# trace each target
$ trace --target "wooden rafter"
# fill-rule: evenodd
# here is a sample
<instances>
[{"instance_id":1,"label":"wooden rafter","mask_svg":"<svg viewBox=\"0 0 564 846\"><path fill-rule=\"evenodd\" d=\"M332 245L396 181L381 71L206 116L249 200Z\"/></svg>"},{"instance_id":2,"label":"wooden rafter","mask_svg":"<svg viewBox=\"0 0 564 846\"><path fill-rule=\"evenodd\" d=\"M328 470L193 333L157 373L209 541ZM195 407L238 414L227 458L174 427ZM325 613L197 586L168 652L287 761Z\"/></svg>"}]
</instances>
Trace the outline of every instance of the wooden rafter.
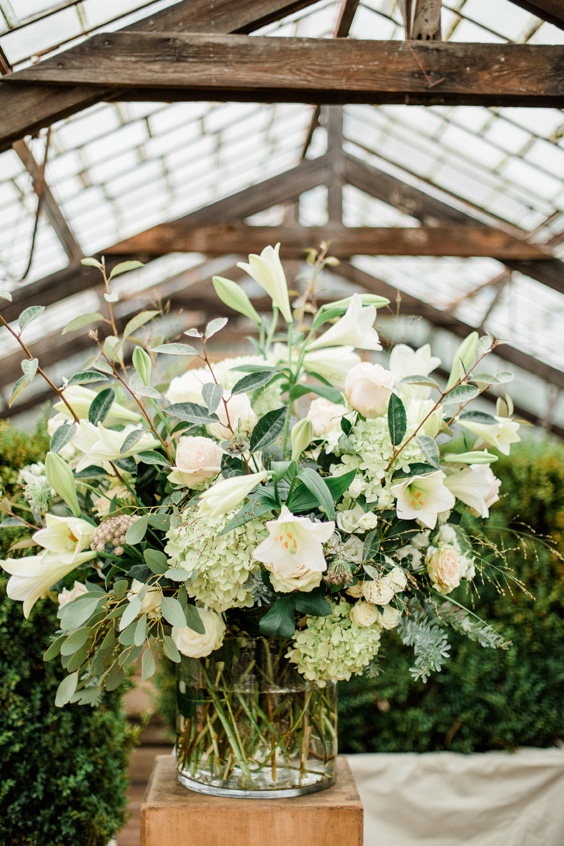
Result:
<instances>
[{"instance_id":1,"label":"wooden rafter","mask_svg":"<svg viewBox=\"0 0 564 846\"><path fill-rule=\"evenodd\" d=\"M331 255L343 258L359 255L377 255L482 256L498 258L522 258L543 260L546 255L542 248L517 239L499 230L477 225L473 227L347 227L331 224L324 227L306 227L295 225L269 226L252 226L234 223L194 226L190 222L159 224L144 234L127 239L110 248L107 254L128 256L160 256L177 252L194 252L212 255L258 253L267 244L282 242L282 256L289 258L303 257L307 249L323 240L331 240Z\"/></svg>"},{"instance_id":2,"label":"wooden rafter","mask_svg":"<svg viewBox=\"0 0 564 846\"><path fill-rule=\"evenodd\" d=\"M123 31L134 31L142 27L145 32L166 31L179 33L183 32L248 33L316 2L316 0L216 0L212 3L208 0L181 0L173 5L127 27ZM0 86L0 151L25 135L85 109L94 104L116 95L117 91L98 86L76 86L66 87L33 85L17 91L13 86ZM58 56L66 56L64 51Z\"/></svg>"},{"instance_id":3,"label":"wooden rafter","mask_svg":"<svg viewBox=\"0 0 564 846\"><path fill-rule=\"evenodd\" d=\"M383 42L346 39L272 38L229 35L122 31L97 35L64 52L4 78L2 86L24 86L30 82L64 86L83 85L99 92L101 85L114 89L125 100L133 89L137 98L153 100L229 100L258 102L379 103L564 107L564 46L505 44L473 44L433 42Z\"/></svg>"},{"instance_id":4,"label":"wooden rafter","mask_svg":"<svg viewBox=\"0 0 564 846\"><path fill-rule=\"evenodd\" d=\"M405 37L409 40L434 41L441 39L441 0L402 0L401 7L405 30Z\"/></svg>"},{"instance_id":5,"label":"wooden rafter","mask_svg":"<svg viewBox=\"0 0 564 846\"><path fill-rule=\"evenodd\" d=\"M561 28L564 28L564 5L561 0L512 0L513 3L520 6L536 16Z\"/></svg>"}]
</instances>

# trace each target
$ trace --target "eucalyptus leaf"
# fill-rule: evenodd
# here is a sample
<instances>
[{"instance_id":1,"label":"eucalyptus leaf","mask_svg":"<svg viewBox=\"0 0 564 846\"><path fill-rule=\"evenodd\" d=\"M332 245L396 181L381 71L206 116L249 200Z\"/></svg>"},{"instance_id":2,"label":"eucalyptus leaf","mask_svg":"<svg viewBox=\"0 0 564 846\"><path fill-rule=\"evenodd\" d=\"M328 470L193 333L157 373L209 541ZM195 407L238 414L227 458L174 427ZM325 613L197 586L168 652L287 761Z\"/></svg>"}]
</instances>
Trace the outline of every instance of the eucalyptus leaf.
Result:
<instances>
[{"instance_id":1,"label":"eucalyptus leaf","mask_svg":"<svg viewBox=\"0 0 564 846\"><path fill-rule=\"evenodd\" d=\"M30 306L23 311L19 317L18 321L21 332L34 320L42 314L45 310L45 306Z\"/></svg>"},{"instance_id":2,"label":"eucalyptus leaf","mask_svg":"<svg viewBox=\"0 0 564 846\"><path fill-rule=\"evenodd\" d=\"M185 569L179 568L169 568L164 572L165 577L172 581L183 582L187 579L189 575Z\"/></svg>"},{"instance_id":3,"label":"eucalyptus leaf","mask_svg":"<svg viewBox=\"0 0 564 846\"><path fill-rule=\"evenodd\" d=\"M127 532L125 537L128 544L134 546L140 542L145 536L148 526L148 515L143 515L131 525Z\"/></svg>"},{"instance_id":4,"label":"eucalyptus leaf","mask_svg":"<svg viewBox=\"0 0 564 846\"><path fill-rule=\"evenodd\" d=\"M104 316L98 312L94 312L90 313L86 313L78 316L69 321L62 330L63 335L69 332L84 328L92 323L105 320Z\"/></svg>"},{"instance_id":5,"label":"eucalyptus leaf","mask_svg":"<svg viewBox=\"0 0 564 846\"><path fill-rule=\"evenodd\" d=\"M186 621L186 625L198 634L205 634L205 628L198 609L194 605L187 603L184 608L184 610Z\"/></svg>"},{"instance_id":6,"label":"eucalyptus leaf","mask_svg":"<svg viewBox=\"0 0 564 846\"><path fill-rule=\"evenodd\" d=\"M115 690L122 684L125 679L125 674L122 668L117 665L119 664L114 664L111 669L107 677L106 682L106 690L111 691Z\"/></svg>"},{"instance_id":7,"label":"eucalyptus leaf","mask_svg":"<svg viewBox=\"0 0 564 846\"><path fill-rule=\"evenodd\" d=\"M147 615L143 614L139 619L136 625L134 633L134 641L135 646L141 646L145 640L146 636L147 628Z\"/></svg>"},{"instance_id":8,"label":"eucalyptus leaf","mask_svg":"<svg viewBox=\"0 0 564 846\"><path fill-rule=\"evenodd\" d=\"M78 673L77 671L67 676L61 681L58 687L55 700L55 704L57 707L61 707L69 703L76 690L78 682Z\"/></svg>"},{"instance_id":9,"label":"eucalyptus leaf","mask_svg":"<svg viewBox=\"0 0 564 846\"><path fill-rule=\"evenodd\" d=\"M61 621L60 625L63 630L68 631L76 629L84 624L95 612L98 608L105 600L105 594L102 596L88 593L82 595L63 606L60 610L59 614Z\"/></svg>"},{"instance_id":10,"label":"eucalyptus leaf","mask_svg":"<svg viewBox=\"0 0 564 846\"><path fill-rule=\"evenodd\" d=\"M144 559L147 565L152 572L157 575L162 575L168 570L169 566L168 558L164 552L153 548L146 548L143 553ZM184 570L185 577L186 579L187 574Z\"/></svg>"},{"instance_id":11,"label":"eucalyptus leaf","mask_svg":"<svg viewBox=\"0 0 564 846\"><path fill-rule=\"evenodd\" d=\"M156 670L156 664L152 652L150 648L146 648L143 653L142 660L142 680L145 681L149 680L154 674Z\"/></svg>"},{"instance_id":12,"label":"eucalyptus leaf","mask_svg":"<svg viewBox=\"0 0 564 846\"><path fill-rule=\"evenodd\" d=\"M166 354L176 356L181 356L188 355L192 356L198 354L196 349L189 345L181 343L170 343L157 346L151 349L152 352Z\"/></svg>"},{"instance_id":13,"label":"eucalyptus leaf","mask_svg":"<svg viewBox=\"0 0 564 846\"><path fill-rule=\"evenodd\" d=\"M180 663L181 657L175 643L170 635L163 635L163 650L165 654L169 659L175 663Z\"/></svg>"},{"instance_id":14,"label":"eucalyptus leaf","mask_svg":"<svg viewBox=\"0 0 564 846\"><path fill-rule=\"evenodd\" d=\"M170 463L166 457L154 450L146 450L137 454L138 460L143 463L153 465L159 465L167 467L170 467Z\"/></svg>"},{"instance_id":15,"label":"eucalyptus leaf","mask_svg":"<svg viewBox=\"0 0 564 846\"><path fill-rule=\"evenodd\" d=\"M176 598L168 596L163 596L161 603L161 611L165 620L173 626L184 628L186 625L186 619L183 608Z\"/></svg>"},{"instance_id":16,"label":"eucalyptus leaf","mask_svg":"<svg viewBox=\"0 0 564 846\"><path fill-rule=\"evenodd\" d=\"M121 617L119 627L120 631L122 631L128 627L136 618L141 613L142 603L142 599L137 595L133 595L129 601Z\"/></svg>"}]
</instances>

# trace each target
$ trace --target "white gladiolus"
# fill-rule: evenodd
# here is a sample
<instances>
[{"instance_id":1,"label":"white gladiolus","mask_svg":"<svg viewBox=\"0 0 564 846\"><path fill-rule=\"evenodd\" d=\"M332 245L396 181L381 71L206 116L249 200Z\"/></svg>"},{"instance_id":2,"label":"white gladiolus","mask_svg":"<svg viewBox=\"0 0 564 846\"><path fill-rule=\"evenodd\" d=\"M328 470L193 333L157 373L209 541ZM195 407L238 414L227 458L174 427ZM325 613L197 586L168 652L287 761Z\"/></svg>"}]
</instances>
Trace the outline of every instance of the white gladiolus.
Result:
<instances>
[{"instance_id":1,"label":"white gladiolus","mask_svg":"<svg viewBox=\"0 0 564 846\"><path fill-rule=\"evenodd\" d=\"M321 336L308 345L308 349L313 350L328 347L350 346L360 349L378 351L382 349L377 331L373 327L376 317L376 308L372 306L363 306L361 295L355 294L352 298L345 314Z\"/></svg>"},{"instance_id":2,"label":"white gladiolus","mask_svg":"<svg viewBox=\"0 0 564 846\"><path fill-rule=\"evenodd\" d=\"M125 458L159 446L159 441L148 431L144 432L136 442L127 450L123 453L119 452L127 436L135 427L130 425L119 431L106 428L103 424L94 425L88 421L81 420L79 432L72 437L72 443L83 455L77 465L78 472L88 466Z\"/></svg>"},{"instance_id":3,"label":"white gladiolus","mask_svg":"<svg viewBox=\"0 0 564 846\"><path fill-rule=\"evenodd\" d=\"M270 475L268 471L262 471L257 473L232 477L216 482L201 495L199 509L201 516L217 517L227 513L235 508L265 479Z\"/></svg>"},{"instance_id":4,"label":"white gladiolus","mask_svg":"<svg viewBox=\"0 0 564 846\"><path fill-rule=\"evenodd\" d=\"M503 417L496 417L496 424L489 424L463 419L457 420L458 425L466 429L477 436L487 444L497 449L505 455L509 455L510 451L510 445L521 440L518 434L519 422Z\"/></svg>"},{"instance_id":5,"label":"white gladiolus","mask_svg":"<svg viewBox=\"0 0 564 846\"><path fill-rule=\"evenodd\" d=\"M336 524L332 521L317 523L306 517L297 517L290 512L287 506L283 505L280 516L275 520L265 522L270 535L257 548L254 553L254 558L265 564L272 565L272 573L288 578L294 571L299 563L305 564L310 570L323 572L328 568L322 546L332 535Z\"/></svg>"},{"instance_id":6,"label":"white gladiolus","mask_svg":"<svg viewBox=\"0 0 564 846\"><path fill-rule=\"evenodd\" d=\"M205 631L202 635L187 627L181 627L173 626L171 634L173 640L179 651L186 656L196 658L206 657L221 646L226 630L225 624L220 614L210 610L198 609Z\"/></svg>"},{"instance_id":7,"label":"white gladiolus","mask_svg":"<svg viewBox=\"0 0 564 846\"><path fill-rule=\"evenodd\" d=\"M280 311L287 323L292 323L292 315L289 300L288 288L284 271L279 257L280 245L279 242L276 247L268 246L264 248L260 255L253 254L249 255L249 263L242 262L237 265L256 281L267 293L271 298L274 304Z\"/></svg>"},{"instance_id":8,"label":"white gladiolus","mask_svg":"<svg viewBox=\"0 0 564 846\"><path fill-rule=\"evenodd\" d=\"M87 521L74 517L62 517L47 513L46 518L46 527L34 533L33 539L37 544L60 558L61 562L65 564L72 564L80 553L89 548L91 537L96 527Z\"/></svg>"},{"instance_id":9,"label":"white gladiolus","mask_svg":"<svg viewBox=\"0 0 564 846\"><path fill-rule=\"evenodd\" d=\"M80 552L71 563L64 563L59 556L45 551L42 554L25 558L15 559L9 558L0 562L0 567L12 576L7 583L7 594L11 599L23 602L23 610L25 618L29 617L30 612L37 600L47 595L51 587L78 566L96 557L96 552Z\"/></svg>"},{"instance_id":10,"label":"white gladiolus","mask_svg":"<svg viewBox=\"0 0 564 846\"><path fill-rule=\"evenodd\" d=\"M400 519L409 520L417 520L432 530L436 525L438 514L452 508L455 503L455 497L444 484L445 474L441 470L425 475L410 477L391 487L391 491L397 499L397 514Z\"/></svg>"},{"instance_id":11,"label":"white gladiolus","mask_svg":"<svg viewBox=\"0 0 564 846\"><path fill-rule=\"evenodd\" d=\"M97 392L79 385L73 385L65 390L64 396L80 419L87 419L90 407L97 394ZM141 422L141 414L131 410L114 401L106 418L107 425L121 424L129 422ZM54 404L54 409L68 417L72 416L68 408L62 400Z\"/></svg>"}]
</instances>

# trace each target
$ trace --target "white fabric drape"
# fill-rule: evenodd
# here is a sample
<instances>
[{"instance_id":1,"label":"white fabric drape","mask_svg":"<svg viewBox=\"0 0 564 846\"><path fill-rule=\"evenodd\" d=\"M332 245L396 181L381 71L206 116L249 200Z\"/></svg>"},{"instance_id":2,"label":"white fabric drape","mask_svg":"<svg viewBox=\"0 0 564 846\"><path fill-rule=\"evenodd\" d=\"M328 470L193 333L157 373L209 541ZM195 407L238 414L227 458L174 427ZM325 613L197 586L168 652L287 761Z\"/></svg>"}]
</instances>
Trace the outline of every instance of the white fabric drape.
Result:
<instances>
[{"instance_id":1,"label":"white fabric drape","mask_svg":"<svg viewBox=\"0 0 564 846\"><path fill-rule=\"evenodd\" d=\"M347 756L352 769L365 810L365 846L497 846L564 846L564 749L527 749L513 753L495 752L467 755L445 752L418 754L363 754Z\"/></svg>"}]
</instances>

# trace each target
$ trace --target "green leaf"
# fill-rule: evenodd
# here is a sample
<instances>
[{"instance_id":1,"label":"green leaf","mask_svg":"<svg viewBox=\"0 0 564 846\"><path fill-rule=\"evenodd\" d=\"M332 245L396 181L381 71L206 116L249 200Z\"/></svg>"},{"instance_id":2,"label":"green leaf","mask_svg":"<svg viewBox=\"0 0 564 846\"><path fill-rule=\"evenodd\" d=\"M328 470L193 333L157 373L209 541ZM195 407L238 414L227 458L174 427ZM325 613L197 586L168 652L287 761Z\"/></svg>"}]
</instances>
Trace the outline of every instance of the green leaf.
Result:
<instances>
[{"instance_id":1,"label":"green leaf","mask_svg":"<svg viewBox=\"0 0 564 846\"><path fill-rule=\"evenodd\" d=\"M413 385L426 386L435 388L441 391L440 385L433 378L429 376L419 375L410 375L402 378L400 384Z\"/></svg>"},{"instance_id":2,"label":"green leaf","mask_svg":"<svg viewBox=\"0 0 564 846\"><path fill-rule=\"evenodd\" d=\"M458 419L470 422L474 422L487 425L497 425L498 423L497 419L490 414L479 411L466 411L459 415Z\"/></svg>"},{"instance_id":3,"label":"green leaf","mask_svg":"<svg viewBox=\"0 0 564 846\"><path fill-rule=\"evenodd\" d=\"M187 603L184 610L186 621L186 625L198 634L205 634L205 627L203 623L198 609L193 605Z\"/></svg>"},{"instance_id":4,"label":"green leaf","mask_svg":"<svg viewBox=\"0 0 564 846\"><path fill-rule=\"evenodd\" d=\"M311 468L307 467L298 472L298 477L312 494L330 519L334 519L335 515L334 503L332 493L324 479Z\"/></svg>"},{"instance_id":5,"label":"green leaf","mask_svg":"<svg viewBox=\"0 0 564 846\"><path fill-rule=\"evenodd\" d=\"M115 392L113 388L105 388L96 395L90 406L88 416L89 422L95 425L104 421L109 413L115 399Z\"/></svg>"},{"instance_id":6,"label":"green leaf","mask_svg":"<svg viewBox=\"0 0 564 846\"><path fill-rule=\"evenodd\" d=\"M150 514L148 520L149 518L149 525L159 530L163 531L167 531L170 525L170 514L168 514L164 512Z\"/></svg>"},{"instance_id":7,"label":"green leaf","mask_svg":"<svg viewBox=\"0 0 564 846\"><path fill-rule=\"evenodd\" d=\"M296 610L300 613L312 616L329 616L334 611L326 598L320 593L296 593L294 598Z\"/></svg>"},{"instance_id":8,"label":"green leaf","mask_svg":"<svg viewBox=\"0 0 564 846\"><path fill-rule=\"evenodd\" d=\"M376 529L374 529L366 536L363 548L363 559L368 560L373 559L380 549L380 538Z\"/></svg>"},{"instance_id":9,"label":"green leaf","mask_svg":"<svg viewBox=\"0 0 564 846\"><path fill-rule=\"evenodd\" d=\"M388 409L388 426L392 445L397 446L401 443L405 435L407 426L407 418L405 408L401 399L396 394L391 394Z\"/></svg>"},{"instance_id":10,"label":"green leaf","mask_svg":"<svg viewBox=\"0 0 564 846\"><path fill-rule=\"evenodd\" d=\"M259 504L251 500L242 507L239 511L226 525L220 533L220 536L227 533L244 524L267 513L272 510L272 506L268 504Z\"/></svg>"},{"instance_id":11,"label":"green leaf","mask_svg":"<svg viewBox=\"0 0 564 846\"><path fill-rule=\"evenodd\" d=\"M122 632L134 621L141 612L142 600L138 595L133 595L129 601L120 619L119 630Z\"/></svg>"},{"instance_id":12,"label":"green leaf","mask_svg":"<svg viewBox=\"0 0 564 846\"><path fill-rule=\"evenodd\" d=\"M426 435L421 435L416 438L416 442L424 457L427 462L437 469L439 469L439 461L440 459L438 447L434 439Z\"/></svg>"},{"instance_id":13,"label":"green leaf","mask_svg":"<svg viewBox=\"0 0 564 846\"><path fill-rule=\"evenodd\" d=\"M21 366L23 373L30 383L33 381L37 372L38 365L38 361L37 357L32 359L25 359L21 362Z\"/></svg>"},{"instance_id":14,"label":"green leaf","mask_svg":"<svg viewBox=\"0 0 564 846\"><path fill-rule=\"evenodd\" d=\"M27 308L23 311L19 317L18 321L21 332L34 320L41 314L45 311L45 306L32 306Z\"/></svg>"},{"instance_id":15,"label":"green leaf","mask_svg":"<svg viewBox=\"0 0 564 846\"><path fill-rule=\"evenodd\" d=\"M46 662L56 657L60 654L61 647L67 636L68 635L63 634L56 638L50 645L46 651L43 656L43 660Z\"/></svg>"},{"instance_id":16,"label":"green leaf","mask_svg":"<svg viewBox=\"0 0 564 846\"><path fill-rule=\"evenodd\" d=\"M104 316L98 312L94 312L90 313L85 313L74 318L66 324L62 331L63 335L69 332L84 328L92 323L105 320Z\"/></svg>"},{"instance_id":17,"label":"green leaf","mask_svg":"<svg viewBox=\"0 0 564 846\"><path fill-rule=\"evenodd\" d=\"M289 400L293 401L309 393L313 393L326 399L336 404L344 404L344 398L341 392L334 388L322 385L296 385L292 387L289 393Z\"/></svg>"},{"instance_id":18,"label":"green leaf","mask_svg":"<svg viewBox=\"0 0 564 846\"><path fill-rule=\"evenodd\" d=\"M170 462L161 454L153 450L147 450L136 454L139 461L146 464L166 466L166 467L170 467Z\"/></svg>"},{"instance_id":19,"label":"green leaf","mask_svg":"<svg viewBox=\"0 0 564 846\"><path fill-rule=\"evenodd\" d=\"M145 648L147 649L143 652L142 661L142 680L146 681L151 678L154 674L156 670L156 664L152 652L150 648Z\"/></svg>"},{"instance_id":20,"label":"green leaf","mask_svg":"<svg viewBox=\"0 0 564 846\"><path fill-rule=\"evenodd\" d=\"M260 621L259 627L262 634L268 637L292 638L295 630L295 613L294 596L279 598Z\"/></svg>"},{"instance_id":21,"label":"green leaf","mask_svg":"<svg viewBox=\"0 0 564 846\"><path fill-rule=\"evenodd\" d=\"M148 526L148 515L143 515L131 525L127 532L125 537L128 544L134 546L140 542L145 536Z\"/></svg>"},{"instance_id":22,"label":"green leaf","mask_svg":"<svg viewBox=\"0 0 564 846\"><path fill-rule=\"evenodd\" d=\"M182 582L186 581L189 575L185 569L179 568L169 568L164 572L165 577L173 581Z\"/></svg>"},{"instance_id":23,"label":"green leaf","mask_svg":"<svg viewBox=\"0 0 564 846\"><path fill-rule=\"evenodd\" d=\"M199 355L196 349L189 345L181 343L170 343L166 344L160 345L151 349L152 352L177 356L190 355Z\"/></svg>"},{"instance_id":24,"label":"green leaf","mask_svg":"<svg viewBox=\"0 0 564 846\"><path fill-rule=\"evenodd\" d=\"M0 291L0 299L3 299L11 302L13 299L11 293L6 291Z\"/></svg>"},{"instance_id":25,"label":"green leaf","mask_svg":"<svg viewBox=\"0 0 564 846\"><path fill-rule=\"evenodd\" d=\"M459 404L464 403L477 396L480 392L478 387L471 385L459 385L451 390L450 392L442 401L443 406L454 404Z\"/></svg>"},{"instance_id":26,"label":"green leaf","mask_svg":"<svg viewBox=\"0 0 564 846\"><path fill-rule=\"evenodd\" d=\"M70 675L66 676L61 682L58 687L55 700L55 704L57 707L61 707L70 702L70 701L76 690L78 682L78 670Z\"/></svg>"},{"instance_id":27,"label":"green leaf","mask_svg":"<svg viewBox=\"0 0 564 846\"><path fill-rule=\"evenodd\" d=\"M147 628L147 615L143 614L139 619L135 627L134 636L133 642L135 646L141 646L145 640L146 636Z\"/></svg>"},{"instance_id":28,"label":"green leaf","mask_svg":"<svg viewBox=\"0 0 564 846\"><path fill-rule=\"evenodd\" d=\"M228 318L222 317L213 320L208 323L205 330L205 338L208 339L210 338L223 328L228 323Z\"/></svg>"},{"instance_id":29,"label":"green leaf","mask_svg":"<svg viewBox=\"0 0 564 846\"><path fill-rule=\"evenodd\" d=\"M181 659L180 654L171 636L169 635L164 635L163 640L163 650L165 654L169 659L175 663L180 663Z\"/></svg>"},{"instance_id":30,"label":"green leaf","mask_svg":"<svg viewBox=\"0 0 564 846\"><path fill-rule=\"evenodd\" d=\"M113 587L113 591L116 598L120 600L124 598L130 583L125 579L120 579L115 582Z\"/></svg>"},{"instance_id":31,"label":"green leaf","mask_svg":"<svg viewBox=\"0 0 564 846\"><path fill-rule=\"evenodd\" d=\"M157 310L148 310L140 313L133 317L126 325L123 332L123 337L126 338L133 334L137 330L155 317L161 313Z\"/></svg>"},{"instance_id":32,"label":"green leaf","mask_svg":"<svg viewBox=\"0 0 564 846\"><path fill-rule=\"evenodd\" d=\"M106 690L110 691L110 692L118 688L123 682L125 678L125 674L122 668L115 664L114 664L109 673L107 677L106 684Z\"/></svg>"},{"instance_id":33,"label":"green leaf","mask_svg":"<svg viewBox=\"0 0 564 846\"><path fill-rule=\"evenodd\" d=\"M91 370L87 370L75 374L68 380L67 386L84 384L92 382L107 381L105 377L98 372Z\"/></svg>"},{"instance_id":34,"label":"green leaf","mask_svg":"<svg viewBox=\"0 0 564 846\"><path fill-rule=\"evenodd\" d=\"M247 393L255 390L269 383L275 376L279 375L277 370L264 368L264 370L247 374L240 379L231 390L231 394Z\"/></svg>"},{"instance_id":35,"label":"green leaf","mask_svg":"<svg viewBox=\"0 0 564 846\"><path fill-rule=\"evenodd\" d=\"M78 649L84 645L91 635L89 628L85 627L84 628L80 628L70 634L62 645L60 651L61 655L73 655Z\"/></svg>"},{"instance_id":36,"label":"green leaf","mask_svg":"<svg viewBox=\"0 0 564 846\"><path fill-rule=\"evenodd\" d=\"M174 403L163 410L174 417L186 422L204 425L216 422L219 420L218 416L209 412L207 408L196 403L190 402Z\"/></svg>"},{"instance_id":37,"label":"green leaf","mask_svg":"<svg viewBox=\"0 0 564 846\"><path fill-rule=\"evenodd\" d=\"M92 595L91 593L80 596L64 606L60 609L61 629L68 631L76 629L88 620L105 600L105 593L102 597L98 594Z\"/></svg>"},{"instance_id":38,"label":"green leaf","mask_svg":"<svg viewBox=\"0 0 564 846\"><path fill-rule=\"evenodd\" d=\"M120 263L114 267L110 274L109 279L111 279L126 272L145 266L142 262L135 260L131 260Z\"/></svg>"},{"instance_id":39,"label":"green leaf","mask_svg":"<svg viewBox=\"0 0 564 846\"><path fill-rule=\"evenodd\" d=\"M132 391L136 394L153 399L160 400L162 395L154 388L149 385L144 384L140 375L136 372L130 377L129 386Z\"/></svg>"},{"instance_id":40,"label":"green leaf","mask_svg":"<svg viewBox=\"0 0 564 846\"><path fill-rule=\"evenodd\" d=\"M103 266L99 261L91 257L88 257L81 259L80 263L85 266L95 267L100 270L102 270Z\"/></svg>"},{"instance_id":41,"label":"green leaf","mask_svg":"<svg viewBox=\"0 0 564 846\"><path fill-rule=\"evenodd\" d=\"M74 433L74 426L68 423L64 423L57 427L57 428L53 434L50 444L50 452L58 453L71 439Z\"/></svg>"},{"instance_id":42,"label":"green leaf","mask_svg":"<svg viewBox=\"0 0 564 846\"><path fill-rule=\"evenodd\" d=\"M162 596L161 608L162 614L166 621L170 623L173 626L183 628L187 625L184 611L180 603L176 598L168 596Z\"/></svg>"},{"instance_id":43,"label":"green leaf","mask_svg":"<svg viewBox=\"0 0 564 846\"><path fill-rule=\"evenodd\" d=\"M250 440L250 452L261 450L276 440L284 428L289 409L286 406L269 412L260 419L254 428Z\"/></svg>"},{"instance_id":44,"label":"green leaf","mask_svg":"<svg viewBox=\"0 0 564 846\"><path fill-rule=\"evenodd\" d=\"M147 565L154 574L159 575L164 574L169 567L168 559L165 553L159 550L152 548L146 548L143 553L144 559ZM185 578L187 575L186 570L185 572Z\"/></svg>"},{"instance_id":45,"label":"green leaf","mask_svg":"<svg viewBox=\"0 0 564 846\"><path fill-rule=\"evenodd\" d=\"M212 383L207 383L202 386L202 396L210 413L214 413L219 405L223 396L223 389L221 385L211 382Z\"/></svg>"},{"instance_id":46,"label":"green leaf","mask_svg":"<svg viewBox=\"0 0 564 846\"><path fill-rule=\"evenodd\" d=\"M10 408L17 398L25 389L30 383L26 376L21 376L17 381L14 386L8 404Z\"/></svg>"},{"instance_id":47,"label":"green leaf","mask_svg":"<svg viewBox=\"0 0 564 846\"><path fill-rule=\"evenodd\" d=\"M409 467L407 471L400 469L393 474L393 479L408 478L416 476L427 475L437 471L435 467L429 464L423 463L412 463Z\"/></svg>"},{"instance_id":48,"label":"green leaf","mask_svg":"<svg viewBox=\"0 0 564 846\"><path fill-rule=\"evenodd\" d=\"M128 433L122 444L120 451L120 455L124 454L141 438L145 431L144 429L136 429Z\"/></svg>"},{"instance_id":49,"label":"green leaf","mask_svg":"<svg viewBox=\"0 0 564 846\"><path fill-rule=\"evenodd\" d=\"M356 475L357 470L352 470L338 476L325 477L325 482L331 492L334 501L337 501L349 487Z\"/></svg>"}]
</instances>

